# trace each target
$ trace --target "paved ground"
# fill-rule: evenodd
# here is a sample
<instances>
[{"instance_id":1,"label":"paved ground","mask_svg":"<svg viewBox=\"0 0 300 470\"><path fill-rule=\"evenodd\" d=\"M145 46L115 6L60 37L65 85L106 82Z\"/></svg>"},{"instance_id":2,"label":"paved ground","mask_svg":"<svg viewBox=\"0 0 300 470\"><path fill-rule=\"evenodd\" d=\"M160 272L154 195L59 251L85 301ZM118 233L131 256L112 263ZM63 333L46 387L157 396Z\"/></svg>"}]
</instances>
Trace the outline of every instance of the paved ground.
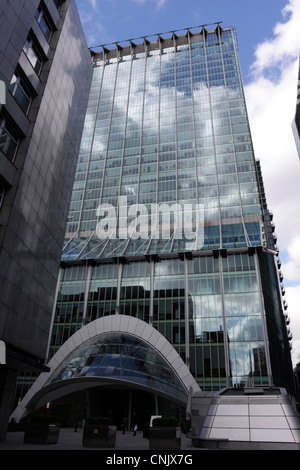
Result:
<instances>
[{"instance_id":1,"label":"paved ground","mask_svg":"<svg viewBox=\"0 0 300 470\"><path fill-rule=\"evenodd\" d=\"M39 445L23 444L24 432L9 432L5 441L0 441L0 452L3 450L48 450L93 450L82 446L82 429L80 429L76 432L72 429L61 428L60 431L58 443L51 445ZM128 431L123 435L121 430L117 432L116 444L113 449L102 449L111 452L117 451L140 450L149 450L149 440L143 437L143 433L139 430L136 436L133 436L133 433ZM186 451L197 451L202 449L195 449L192 445L192 441L183 434L181 436L181 450Z\"/></svg>"}]
</instances>

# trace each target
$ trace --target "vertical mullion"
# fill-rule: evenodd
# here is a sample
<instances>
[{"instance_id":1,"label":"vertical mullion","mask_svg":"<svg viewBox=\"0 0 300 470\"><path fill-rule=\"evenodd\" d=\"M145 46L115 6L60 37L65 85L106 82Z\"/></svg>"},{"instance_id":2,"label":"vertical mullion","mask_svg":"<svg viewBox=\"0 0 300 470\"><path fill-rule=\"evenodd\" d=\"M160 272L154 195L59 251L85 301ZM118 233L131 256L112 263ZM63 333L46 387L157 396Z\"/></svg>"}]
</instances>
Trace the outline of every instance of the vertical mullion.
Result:
<instances>
[{"instance_id":1,"label":"vertical mullion","mask_svg":"<svg viewBox=\"0 0 300 470\"><path fill-rule=\"evenodd\" d=\"M226 96L228 109L228 114L229 118L230 128L232 143L233 150L234 160L235 171L237 179L238 191L240 211L242 225L243 225L244 234L247 246L252 246L248 236L245 223L243 209L241 194L240 180L239 175L237 161L236 152L234 142L234 137L232 123L232 119L230 109L230 102L228 94L228 89L226 77L222 45L221 36L221 28L218 28L217 32L219 41L220 53L222 64L223 73L224 79L224 84L226 92Z\"/></svg>"},{"instance_id":2,"label":"vertical mullion","mask_svg":"<svg viewBox=\"0 0 300 470\"><path fill-rule=\"evenodd\" d=\"M207 76L208 88L208 92L210 111L211 123L212 135L214 151L214 161L215 165L216 183L218 203L219 223L219 230L220 244L219 248L222 249L223 245L222 230L222 220L220 202L219 180L218 175L218 170L216 152L216 143L213 122L214 124L214 118L213 114L212 105L210 85L210 80L208 64L207 53L207 48L206 35L212 33L207 33L206 30L203 30L204 49L205 53L206 72Z\"/></svg>"},{"instance_id":3,"label":"vertical mullion","mask_svg":"<svg viewBox=\"0 0 300 470\"><path fill-rule=\"evenodd\" d=\"M95 131L97 122L97 116L100 104L100 100L103 81L104 71L104 67L103 67L100 85L99 89L99 93L97 105L95 115L95 119L94 123L93 134L91 138L90 150L89 153L88 162L86 170L85 180L82 199L80 207L78 225L77 223L77 228L76 232L79 232L82 220L84 201L85 203L85 197L88 179L88 177L93 147L93 143L95 135Z\"/></svg>"},{"instance_id":4,"label":"vertical mullion","mask_svg":"<svg viewBox=\"0 0 300 470\"><path fill-rule=\"evenodd\" d=\"M102 202L103 192L105 177L107 162L108 150L110 134L111 125L114 106L115 94L117 80L118 74L118 66L119 64L117 62L115 74L114 87L111 106L110 119L109 126L107 143L106 144L105 157L103 171L101 187L101 191L99 200L99 204L100 206ZM106 65L102 68L104 68L103 73L103 77L105 73L105 67L109 67L111 65Z\"/></svg>"}]
</instances>

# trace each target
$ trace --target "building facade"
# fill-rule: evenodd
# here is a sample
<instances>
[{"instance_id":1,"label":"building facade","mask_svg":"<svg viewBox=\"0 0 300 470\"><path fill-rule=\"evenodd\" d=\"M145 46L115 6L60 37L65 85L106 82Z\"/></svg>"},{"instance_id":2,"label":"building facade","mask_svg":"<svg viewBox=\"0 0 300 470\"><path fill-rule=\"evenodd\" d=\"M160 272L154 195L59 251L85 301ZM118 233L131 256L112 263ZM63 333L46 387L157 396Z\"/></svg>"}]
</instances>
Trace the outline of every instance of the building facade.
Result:
<instances>
[{"instance_id":1,"label":"building facade","mask_svg":"<svg viewBox=\"0 0 300 470\"><path fill-rule=\"evenodd\" d=\"M297 91L297 98L295 115L294 119L292 123L292 127L294 135L296 145L299 157L300 159L300 63L299 66L298 82Z\"/></svg>"},{"instance_id":2,"label":"building facade","mask_svg":"<svg viewBox=\"0 0 300 470\"><path fill-rule=\"evenodd\" d=\"M166 356L158 345L167 339L183 373L178 378L186 401L191 383L203 391L217 391L225 387L239 387L250 379L255 385L280 386L292 390L293 384L290 348L276 247L271 226L271 217L262 199L263 187L253 149L238 59L235 30L215 24L209 29L205 27L118 44L93 51L93 76L71 201L55 301L49 356L54 365L49 378L45 380L45 400L51 401L51 389L73 384L74 392L78 378L95 379L106 388L113 382L133 393L140 389L176 401L172 394L165 391L165 380L173 382L172 360L166 362L163 375L157 374L156 361L146 360L130 348L130 331L125 324L132 324L133 336L151 344L150 326L157 334L156 352L164 363ZM71 356L60 351L84 330L81 346L77 345ZM139 351L147 349L144 343ZM186 402L176 397L182 405Z\"/></svg>"},{"instance_id":3,"label":"building facade","mask_svg":"<svg viewBox=\"0 0 300 470\"><path fill-rule=\"evenodd\" d=\"M9 0L0 4L0 72L1 86L0 125L0 338L5 347L5 365L1 365L1 420L1 438L6 433L5 424L9 415L16 376L21 371L40 371L45 369L49 331L67 214L88 97L88 86L91 79L92 66L81 24L74 0L39 0L21 1Z\"/></svg>"},{"instance_id":4,"label":"building facade","mask_svg":"<svg viewBox=\"0 0 300 470\"><path fill-rule=\"evenodd\" d=\"M295 116L292 123L292 128L294 136L296 146L299 157L300 159L300 61L299 64L298 82L297 89L297 98L296 105ZM300 408L300 379L299 381L300 373L300 363L297 363L294 369L294 374L297 393L298 412L299 414Z\"/></svg>"}]
</instances>

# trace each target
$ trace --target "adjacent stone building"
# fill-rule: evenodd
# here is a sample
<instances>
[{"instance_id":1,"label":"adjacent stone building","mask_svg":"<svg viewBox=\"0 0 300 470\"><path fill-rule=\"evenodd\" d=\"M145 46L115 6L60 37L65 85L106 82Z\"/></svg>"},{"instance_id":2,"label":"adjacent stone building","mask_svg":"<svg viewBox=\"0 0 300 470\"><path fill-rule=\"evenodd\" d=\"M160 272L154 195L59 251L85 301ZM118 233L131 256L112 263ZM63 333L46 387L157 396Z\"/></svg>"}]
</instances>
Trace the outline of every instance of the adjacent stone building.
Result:
<instances>
[{"instance_id":1,"label":"adjacent stone building","mask_svg":"<svg viewBox=\"0 0 300 470\"><path fill-rule=\"evenodd\" d=\"M0 400L0 439L5 435L16 377L19 371L39 371L44 370L52 311L67 214L84 120L92 71L91 60L74 0L9 0L0 3L0 71L1 89L0 120L0 336L6 347L6 366L1 365Z\"/></svg>"}]
</instances>

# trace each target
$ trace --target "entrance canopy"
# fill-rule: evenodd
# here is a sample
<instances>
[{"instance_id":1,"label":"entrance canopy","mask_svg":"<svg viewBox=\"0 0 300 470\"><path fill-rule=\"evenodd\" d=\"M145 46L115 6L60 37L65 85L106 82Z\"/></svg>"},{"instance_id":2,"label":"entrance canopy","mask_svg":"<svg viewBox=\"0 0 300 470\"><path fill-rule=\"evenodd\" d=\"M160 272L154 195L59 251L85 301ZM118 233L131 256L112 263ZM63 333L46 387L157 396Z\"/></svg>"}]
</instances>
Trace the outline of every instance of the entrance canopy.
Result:
<instances>
[{"instance_id":1,"label":"entrance canopy","mask_svg":"<svg viewBox=\"0 0 300 470\"><path fill-rule=\"evenodd\" d=\"M148 324L136 318L122 315L114 315L98 319L88 324L73 335L68 340L53 357L49 363L50 373L42 373L12 415L18 421L34 410L53 400L65 395L85 388L103 386L121 386L141 389L161 395L185 406L192 386L193 392L201 390L189 370L171 344L155 329Z\"/></svg>"}]
</instances>

